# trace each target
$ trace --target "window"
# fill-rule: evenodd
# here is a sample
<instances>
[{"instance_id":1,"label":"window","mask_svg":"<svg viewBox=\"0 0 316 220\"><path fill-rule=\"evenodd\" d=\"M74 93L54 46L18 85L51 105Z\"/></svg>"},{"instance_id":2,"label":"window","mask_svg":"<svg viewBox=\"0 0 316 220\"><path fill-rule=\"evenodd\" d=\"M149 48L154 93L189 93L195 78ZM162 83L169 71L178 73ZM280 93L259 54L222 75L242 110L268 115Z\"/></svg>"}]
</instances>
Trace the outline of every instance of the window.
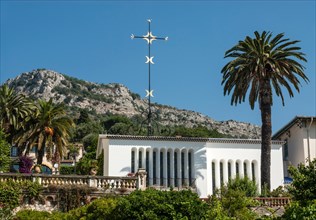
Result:
<instances>
[{"instance_id":1,"label":"window","mask_svg":"<svg viewBox=\"0 0 316 220\"><path fill-rule=\"evenodd\" d=\"M236 177L240 176L239 175L239 164L240 163L236 162Z\"/></svg>"},{"instance_id":2,"label":"window","mask_svg":"<svg viewBox=\"0 0 316 220\"><path fill-rule=\"evenodd\" d=\"M167 173L168 183L167 181L168 188L170 186L171 178L170 180L171 176L170 163L170 152L167 152Z\"/></svg>"},{"instance_id":3,"label":"window","mask_svg":"<svg viewBox=\"0 0 316 220\"><path fill-rule=\"evenodd\" d=\"M252 161L251 167L252 165L252 180L255 181L255 177L256 179L255 174L255 165Z\"/></svg>"},{"instance_id":4,"label":"window","mask_svg":"<svg viewBox=\"0 0 316 220\"><path fill-rule=\"evenodd\" d=\"M232 174L231 171L231 162L228 162L228 179L231 179Z\"/></svg>"},{"instance_id":5,"label":"window","mask_svg":"<svg viewBox=\"0 0 316 220\"><path fill-rule=\"evenodd\" d=\"M216 163L212 162L212 190L214 194L215 190L216 187L215 186L215 177L216 179L215 171L215 164Z\"/></svg>"},{"instance_id":6,"label":"window","mask_svg":"<svg viewBox=\"0 0 316 220\"><path fill-rule=\"evenodd\" d=\"M247 177L247 165L244 161L243 166L244 164L244 177Z\"/></svg>"},{"instance_id":7,"label":"window","mask_svg":"<svg viewBox=\"0 0 316 220\"><path fill-rule=\"evenodd\" d=\"M189 168L188 166L189 170L189 186L192 186L193 185L192 178L192 154L190 151L188 154L188 162Z\"/></svg>"},{"instance_id":8,"label":"window","mask_svg":"<svg viewBox=\"0 0 316 220\"><path fill-rule=\"evenodd\" d=\"M153 153L153 184L157 184L157 181L156 172L157 174L156 169L156 163L157 159L156 156L157 154L155 150Z\"/></svg>"},{"instance_id":9,"label":"window","mask_svg":"<svg viewBox=\"0 0 316 220\"><path fill-rule=\"evenodd\" d=\"M17 157L18 155L18 147L14 146L12 146L11 149L11 157Z\"/></svg>"},{"instance_id":10,"label":"window","mask_svg":"<svg viewBox=\"0 0 316 220\"><path fill-rule=\"evenodd\" d=\"M164 169L165 169L163 165L163 152L160 152L160 185L163 186L163 182L165 181L163 181L165 177L164 178L163 172L164 174Z\"/></svg>"},{"instance_id":11,"label":"window","mask_svg":"<svg viewBox=\"0 0 316 220\"><path fill-rule=\"evenodd\" d=\"M135 151L131 151L131 173L135 173Z\"/></svg>"},{"instance_id":12,"label":"window","mask_svg":"<svg viewBox=\"0 0 316 220\"><path fill-rule=\"evenodd\" d=\"M149 151L146 151L146 171L147 173L146 184L149 185L149 169L150 171L149 162Z\"/></svg>"},{"instance_id":13,"label":"window","mask_svg":"<svg viewBox=\"0 0 316 220\"><path fill-rule=\"evenodd\" d=\"M185 157L184 159L184 152L182 152L181 155L181 169L182 167L181 172L182 186L184 183L184 171L185 173L184 161Z\"/></svg>"},{"instance_id":14,"label":"window","mask_svg":"<svg viewBox=\"0 0 316 220\"><path fill-rule=\"evenodd\" d=\"M178 157L177 157L178 155L175 151L174 154L174 171L175 183L175 187L176 187L180 186L178 184L178 180L177 182L178 178L178 164L177 160L178 162Z\"/></svg>"},{"instance_id":15,"label":"window","mask_svg":"<svg viewBox=\"0 0 316 220\"><path fill-rule=\"evenodd\" d=\"M288 141L286 138L284 146L284 151L283 160L287 161L288 159Z\"/></svg>"},{"instance_id":16,"label":"window","mask_svg":"<svg viewBox=\"0 0 316 220\"><path fill-rule=\"evenodd\" d=\"M220 181L221 187L224 183L223 174L223 162L220 162Z\"/></svg>"},{"instance_id":17,"label":"window","mask_svg":"<svg viewBox=\"0 0 316 220\"><path fill-rule=\"evenodd\" d=\"M138 162L139 166L138 164L138 168L143 168L142 163L142 151L139 151L139 155Z\"/></svg>"}]
</instances>

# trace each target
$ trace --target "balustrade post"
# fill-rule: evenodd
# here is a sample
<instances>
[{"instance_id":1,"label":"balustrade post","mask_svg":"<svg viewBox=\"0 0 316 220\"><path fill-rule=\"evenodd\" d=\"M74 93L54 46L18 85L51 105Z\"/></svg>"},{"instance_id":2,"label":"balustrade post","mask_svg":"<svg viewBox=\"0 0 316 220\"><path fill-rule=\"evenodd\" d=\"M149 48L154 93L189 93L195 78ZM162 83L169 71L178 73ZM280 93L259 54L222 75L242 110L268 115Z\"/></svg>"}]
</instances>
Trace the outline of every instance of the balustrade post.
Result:
<instances>
[{"instance_id":1,"label":"balustrade post","mask_svg":"<svg viewBox=\"0 0 316 220\"><path fill-rule=\"evenodd\" d=\"M88 178L88 183L89 187L92 187L97 188L97 178L93 178L95 177L91 178L90 176L86 177Z\"/></svg>"},{"instance_id":2,"label":"balustrade post","mask_svg":"<svg viewBox=\"0 0 316 220\"><path fill-rule=\"evenodd\" d=\"M146 181L147 173L145 169L141 168L139 168L137 174L136 173L137 179L137 189L144 190L146 189Z\"/></svg>"},{"instance_id":3,"label":"balustrade post","mask_svg":"<svg viewBox=\"0 0 316 220\"><path fill-rule=\"evenodd\" d=\"M42 184L42 180L41 176L35 176L31 174L31 178L33 183L38 182L41 186Z\"/></svg>"}]
</instances>

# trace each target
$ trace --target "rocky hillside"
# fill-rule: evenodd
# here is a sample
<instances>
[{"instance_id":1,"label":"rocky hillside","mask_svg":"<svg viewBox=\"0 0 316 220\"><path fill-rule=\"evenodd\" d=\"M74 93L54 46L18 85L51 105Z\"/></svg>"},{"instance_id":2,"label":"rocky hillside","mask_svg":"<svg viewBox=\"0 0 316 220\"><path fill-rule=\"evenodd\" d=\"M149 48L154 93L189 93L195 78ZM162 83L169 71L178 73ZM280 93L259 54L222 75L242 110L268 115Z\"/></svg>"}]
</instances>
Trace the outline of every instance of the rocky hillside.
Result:
<instances>
[{"instance_id":1,"label":"rocky hillside","mask_svg":"<svg viewBox=\"0 0 316 220\"><path fill-rule=\"evenodd\" d=\"M121 114L130 117L141 114L146 111L147 105L146 100L141 99L139 95L132 92L126 87L120 84L99 84L81 80L49 70L39 69L30 72L26 72L13 79L8 80L6 83L17 91L34 98L48 99L52 98L56 102L64 102L67 106L72 106L94 110L99 114L111 113L114 114ZM212 129L215 129L224 134L228 134L235 137L250 138L260 138L260 127L248 123L232 121L215 121L209 117L193 111L187 110L180 110L170 106L155 104L153 106L153 112L156 112L159 117L159 122L165 125L183 125L187 127L192 127L196 125L202 125Z\"/></svg>"}]
</instances>

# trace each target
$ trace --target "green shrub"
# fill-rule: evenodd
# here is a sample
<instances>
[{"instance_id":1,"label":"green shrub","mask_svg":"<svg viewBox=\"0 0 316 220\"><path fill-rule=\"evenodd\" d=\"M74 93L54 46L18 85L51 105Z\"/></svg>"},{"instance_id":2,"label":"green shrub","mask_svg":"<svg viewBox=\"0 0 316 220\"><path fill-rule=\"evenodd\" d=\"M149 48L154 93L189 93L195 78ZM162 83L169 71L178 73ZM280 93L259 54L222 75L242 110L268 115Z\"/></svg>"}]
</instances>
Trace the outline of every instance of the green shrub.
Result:
<instances>
[{"instance_id":1,"label":"green shrub","mask_svg":"<svg viewBox=\"0 0 316 220\"><path fill-rule=\"evenodd\" d=\"M118 203L117 207L114 211L116 214L115 219L202 219L207 217L208 205L204 202L199 199L196 193L194 193L188 190L178 191L160 191L152 189L148 189L144 191L135 191L129 195L124 197L120 197Z\"/></svg>"},{"instance_id":2,"label":"green shrub","mask_svg":"<svg viewBox=\"0 0 316 220\"><path fill-rule=\"evenodd\" d=\"M70 175L74 174L74 167L72 166L61 166L59 171L61 175Z\"/></svg>"},{"instance_id":3,"label":"green shrub","mask_svg":"<svg viewBox=\"0 0 316 220\"><path fill-rule=\"evenodd\" d=\"M52 215L48 212L41 211L29 210L22 210L18 212L17 212L14 218L14 219L19 220L37 220L50 219L48 218Z\"/></svg>"},{"instance_id":4,"label":"green shrub","mask_svg":"<svg viewBox=\"0 0 316 220\"><path fill-rule=\"evenodd\" d=\"M237 176L235 179L230 179L227 185L228 188L232 190L240 191L244 192L246 197L254 197L258 195L257 186L255 182L246 177L245 178L241 178Z\"/></svg>"}]
</instances>

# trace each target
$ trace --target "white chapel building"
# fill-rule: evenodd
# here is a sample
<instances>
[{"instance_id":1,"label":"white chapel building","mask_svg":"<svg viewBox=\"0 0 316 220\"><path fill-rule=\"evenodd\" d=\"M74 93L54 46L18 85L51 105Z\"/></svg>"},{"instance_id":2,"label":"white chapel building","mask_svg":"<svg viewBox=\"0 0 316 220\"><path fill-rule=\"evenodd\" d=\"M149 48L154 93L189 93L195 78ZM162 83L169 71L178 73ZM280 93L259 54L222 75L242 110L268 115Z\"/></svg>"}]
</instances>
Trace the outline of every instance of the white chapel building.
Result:
<instances>
[{"instance_id":1,"label":"white chapel building","mask_svg":"<svg viewBox=\"0 0 316 220\"><path fill-rule=\"evenodd\" d=\"M138 136L110 135L100 135L98 140L97 155L103 153L104 159L103 171L105 176L126 176L137 172L138 168L144 168L147 172L147 187L166 188L172 187L176 188L189 187L195 187L200 198L205 198L213 194L214 190L227 182L229 178L233 178L237 175L255 180L260 190L260 176L261 140L244 139L200 138L176 137ZM274 189L283 184L284 176L283 171L282 148L284 141L273 140L271 148L271 189Z\"/></svg>"}]
</instances>

